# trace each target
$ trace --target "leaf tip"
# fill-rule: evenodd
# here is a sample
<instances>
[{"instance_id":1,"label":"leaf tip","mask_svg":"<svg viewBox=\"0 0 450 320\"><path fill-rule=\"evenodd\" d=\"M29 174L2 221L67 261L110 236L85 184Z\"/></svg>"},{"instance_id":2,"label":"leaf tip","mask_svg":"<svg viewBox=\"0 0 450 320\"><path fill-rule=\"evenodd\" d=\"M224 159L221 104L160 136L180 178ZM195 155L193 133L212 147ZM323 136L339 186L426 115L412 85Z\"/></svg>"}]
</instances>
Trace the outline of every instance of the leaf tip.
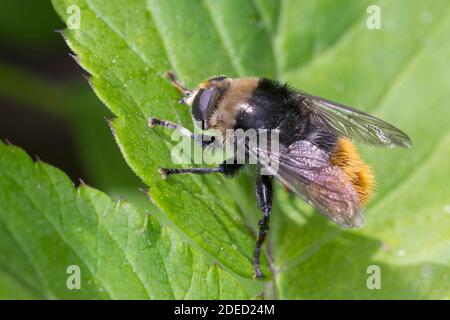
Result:
<instances>
[{"instance_id":1,"label":"leaf tip","mask_svg":"<svg viewBox=\"0 0 450 320\"><path fill-rule=\"evenodd\" d=\"M82 67L80 61L79 57L76 54L72 53L68 53L69 56L81 67Z\"/></svg>"},{"instance_id":2,"label":"leaf tip","mask_svg":"<svg viewBox=\"0 0 450 320\"><path fill-rule=\"evenodd\" d=\"M91 89L95 91L94 84L93 86L92 80L92 76L88 74L83 74L83 76L86 80L91 88ZM81 67L82 67L80 63L79 62L79 58L76 56L74 57L78 60L76 60Z\"/></svg>"},{"instance_id":3,"label":"leaf tip","mask_svg":"<svg viewBox=\"0 0 450 320\"><path fill-rule=\"evenodd\" d=\"M113 125L113 120L115 119L110 119L106 117L104 117L104 119L107 123L111 130L114 137L118 136L117 135L117 134Z\"/></svg>"},{"instance_id":4,"label":"leaf tip","mask_svg":"<svg viewBox=\"0 0 450 320\"><path fill-rule=\"evenodd\" d=\"M66 36L65 31L64 29L54 29L53 31L56 33L60 34L66 41Z\"/></svg>"},{"instance_id":5,"label":"leaf tip","mask_svg":"<svg viewBox=\"0 0 450 320\"><path fill-rule=\"evenodd\" d=\"M146 188L140 187L142 188L138 188L138 190L145 194L149 193L150 189L151 188Z\"/></svg>"},{"instance_id":6,"label":"leaf tip","mask_svg":"<svg viewBox=\"0 0 450 320\"><path fill-rule=\"evenodd\" d=\"M118 199L117 198L115 205L116 203L116 207L119 207L126 202L126 199L124 195L120 195Z\"/></svg>"},{"instance_id":7,"label":"leaf tip","mask_svg":"<svg viewBox=\"0 0 450 320\"><path fill-rule=\"evenodd\" d=\"M156 205L156 204L150 193L150 189L149 187L147 188L139 188L139 191L143 192L152 204Z\"/></svg>"}]
</instances>

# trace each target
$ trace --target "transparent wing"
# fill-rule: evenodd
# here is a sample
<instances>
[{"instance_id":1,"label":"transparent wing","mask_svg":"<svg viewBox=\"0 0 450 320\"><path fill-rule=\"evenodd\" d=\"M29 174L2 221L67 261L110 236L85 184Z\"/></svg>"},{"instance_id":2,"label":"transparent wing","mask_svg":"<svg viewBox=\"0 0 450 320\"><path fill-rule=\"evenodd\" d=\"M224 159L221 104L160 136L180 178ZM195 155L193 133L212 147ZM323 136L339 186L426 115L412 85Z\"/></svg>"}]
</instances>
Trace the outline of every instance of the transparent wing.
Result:
<instances>
[{"instance_id":1,"label":"transparent wing","mask_svg":"<svg viewBox=\"0 0 450 320\"><path fill-rule=\"evenodd\" d=\"M302 104L311 111L312 122L319 126L325 126L337 134L360 140L375 145L389 147L411 147L412 144L410 139L404 132L382 120L356 109L346 106L318 97L303 93L300 96Z\"/></svg>"},{"instance_id":2,"label":"transparent wing","mask_svg":"<svg viewBox=\"0 0 450 320\"><path fill-rule=\"evenodd\" d=\"M344 173L339 167L331 165L328 160L329 158L327 153L309 142L301 140L287 147L281 146L275 152L272 147L262 148L255 146L248 147L248 151L251 156L256 158L258 162L262 167L263 174L273 175L278 180L301 197L320 212L337 223L347 227L360 227L363 223L362 211L358 195Z\"/></svg>"}]
</instances>

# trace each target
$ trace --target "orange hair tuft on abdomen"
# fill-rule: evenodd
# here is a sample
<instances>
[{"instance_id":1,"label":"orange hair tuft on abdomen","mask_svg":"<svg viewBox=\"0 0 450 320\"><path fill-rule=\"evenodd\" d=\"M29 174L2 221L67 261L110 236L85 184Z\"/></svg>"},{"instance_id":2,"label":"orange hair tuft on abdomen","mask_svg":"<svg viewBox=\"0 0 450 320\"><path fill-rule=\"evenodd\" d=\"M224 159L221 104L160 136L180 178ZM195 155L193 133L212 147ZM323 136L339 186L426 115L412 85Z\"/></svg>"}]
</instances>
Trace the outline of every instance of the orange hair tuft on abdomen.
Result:
<instances>
[{"instance_id":1,"label":"orange hair tuft on abdomen","mask_svg":"<svg viewBox=\"0 0 450 320\"><path fill-rule=\"evenodd\" d=\"M360 201L363 206L367 204L374 192L374 184L375 186L374 176L371 169L361 158L354 144L347 138L338 138L336 145L330 156L330 163L339 167L340 167L349 179L359 196Z\"/></svg>"}]
</instances>

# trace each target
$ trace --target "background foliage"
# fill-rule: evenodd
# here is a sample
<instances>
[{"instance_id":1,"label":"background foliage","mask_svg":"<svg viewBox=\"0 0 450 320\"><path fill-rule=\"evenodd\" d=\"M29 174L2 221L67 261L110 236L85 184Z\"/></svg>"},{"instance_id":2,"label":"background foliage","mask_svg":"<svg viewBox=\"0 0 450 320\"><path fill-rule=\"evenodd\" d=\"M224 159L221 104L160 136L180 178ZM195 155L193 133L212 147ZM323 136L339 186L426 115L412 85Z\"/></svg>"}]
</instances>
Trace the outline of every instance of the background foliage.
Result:
<instances>
[{"instance_id":1,"label":"background foliage","mask_svg":"<svg viewBox=\"0 0 450 320\"><path fill-rule=\"evenodd\" d=\"M97 105L86 87L81 88L77 83L62 87L40 81L6 64L1 67L2 94L23 104L30 104L66 119L73 129L79 155L90 181L114 197L124 195L138 207L121 206L138 226L148 210L153 214L155 227L147 233L163 234L161 243L177 243L198 255L201 266L194 259L174 262L175 268L190 267L192 276L195 272L215 274L210 283L216 289L221 277L229 278L237 297L253 297L262 290L262 284L251 281L251 259L258 216L249 172L233 182L219 177L177 177L162 182L156 168L170 165L170 133L162 129L148 130L146 117L155 116L191 126L189 112L176 104L178 94L164 78L164 71L173 68L190 87L213 74L265 76L287 81L298 88L366 110L400 127L411 136L414 146L409 150L386 150L361 147L364 158L373 166L378 180L377 195L366 210L366 226L360 230L344 230L318 215L301 201L278 188L271 227L265 272L268 276L264 284L265 297L281 298L449 298L450 201L448 191L450 138L447 123L450 113L447 103L450 93L448 64L450 15L447 1L378 1L382 14L382 29L369 31L366 26L368 1L232 0L170 1L136 0L125 4L117 0L53 0L54 7L65 22L69 5L77 4L82 12L81 29L65 31L67 42L82 66L92 76L91 81L96 94L112 112L115 139L129 167L149 189L157 208L152 207L135 192L140 184L123 164L102 120L104 108ZM5 177L15 163L23 163L24 176L11 174L1 186L2 204L2 220L5 225L25 224L30 218L18 203L25 206L24 190L10 186L31 184L33 174L41 181L42 164L32 165L27 157L11 147L1 146L0 174ZM65 297L69 294L48 285L62 282L43 275L38 280L11 272L11 259L27 267L42 263L25 249L8 251L1 263L0 288L18 298L32 295ZM187 286L179 280L180 293L172 296L158 296L147 273L157 269L148 256L134 257L138 244L133 242L130 249L150 297L183 297ZM90 230L77 220L74 227L81 226L80 235L64 236L74 250L93 250L81 239L90 237ZM382 290L367 290L367 268L371 265L381 266ZM76 199L94 198L93 203L112 204L104 195L83 186ZM25 248L32 247L22 228L17 228L15 238ZM63 193L75 197L76 192L59 172L54 175L65 181ZM97 282L93 281L91 297L104 297ZM44 223L58 212L43 207ZM120 297L140 297L133 286ZM110 285L117 286L116 275L105 276ZM46 196L25 188L29 198ZM31 224L29 233L38 238L37 224ZM48 245L34 250L55 254ZM120 228L120 222L112 220L106 228ZM97 215L94 208L84 214L91 219ZM28 88L29 95L24 95L16 88ZM66 248L56 252L67 255L72 251ZM89 270L91 261L80 258ZM53 268L62 268L66 259ZM12 234L0 233L4 240Z\"/></svg>"}]
</instances>

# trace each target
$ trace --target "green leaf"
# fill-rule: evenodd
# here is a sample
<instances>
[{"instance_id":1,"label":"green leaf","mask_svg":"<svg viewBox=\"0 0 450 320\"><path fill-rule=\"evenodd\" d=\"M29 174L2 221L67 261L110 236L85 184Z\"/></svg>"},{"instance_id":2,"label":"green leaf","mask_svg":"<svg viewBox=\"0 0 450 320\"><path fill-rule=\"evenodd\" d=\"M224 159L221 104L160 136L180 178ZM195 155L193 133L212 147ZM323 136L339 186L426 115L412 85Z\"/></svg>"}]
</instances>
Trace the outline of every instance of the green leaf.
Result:
<instances>
[{"instance_id":1,"label":"green leaf","mask_svg":"<svg viewBox=\"0 0 450 320\"><path fill-rule=\"evenodd\" d=\"M153 116L174 121L192 128L189 112L175 104L179 96L163 77L165 70L174 69L187 85L192 86L214 74L267 76L285 80L300 89L366 110L396 125L411 135L414 146L411 150L388 150L361 148L364 158L373 165L378 179L377 195L366 211L366 227L359 231L346 230L334 225L315 213L299 199L278 190L272 219L270 248L274 290L267 295L282 298L448 298L449 250L448 195L444 193L448 176L448 160L444 159L449 147L447 119L450 115L445 103L449 97L449 67L446 61L450 51L447 33L450 23L447 1L380 1L382 29L370 30L366 27L368 1L256 1L168 1L138 0L124 6L121 0L53 0L54 5L63 19L67 18L65 10L69 4L77 3L82 11L82 29L66 31L67 42L78 56L83 67L92 74L92 83L99 97L117 117L113 122L116 139L128 164L151 189L151 195L173 225L223 265L240 275L251 277L251 258L255 235L248 229L254 229L258 211L251 193L250 179L244 176L238 182L226 181L221 177L176 177L162 182L156 168L173 166L170 156L170 133L161 129L148 130L146 118ZM379 266L382 273L382 290L368 290L366 283L370 264Z\"/></svg>"},{"instance_id":2,"label":"green leaf","mask_svg":"<svg viewBox=\"0 0 450 320\"><path fill-rule=\"evenodd\" d=\"M26 285L22 283L21 279L17 279L7 273L0 270L0 300L15 300L38 299L43 299L43 296L33 292Z\"/></svg>"},{"instance_id":3,"label":"green leaf","mask_svg":"<svg viewBox=\"0 0 450 320\"><path fill-rule=\"evenodd\" d=\"M256 225L255 218L245 225L252 213L257 216L256 205L245 197L245 191L236 183L229 184L223 177L176 177L167 181L161 179L157 169L162 166L173 166L169 150L175 143L170 141L170 132L161 129L149 130L146 119L151 116L168 119L191 126L189 112L175 103L179 96L164 77L164 72L174 67L179 75L191 85L214 73L239 74L234 66L241 65L255 55L264 62L274 58L269 50L266 54L257 54L258 47L239 50L239 57L232 56L222 47L226 41L228 50L233 50L238 33L230 31L227 36L219 34L213 23L230 23L223 9L223 22L214 21L209 5L202 2L178 2L179 12L174 15L171 9L175 4L169 1L155 2L136 1L131 5L123 6L122 1L78 1L82 15L82 29L66 32L68 43L77 54L82 66L92 74L92 83L98 95L118 118L112 122L117 141L129 165L144 182L151 187L152 198L174 224L226 267L245 277L251 278L253 274L251 260L255 238L249 230ZM203 28L184 19L187 14L211 23L211 28ZM56 0L55 4L61 16L66 17L65 9L70 3ZM251 30L249 36L269 39L265 29ZM192 38L188 45L179 41L183 36ZM208 68L199 68L203 61L212 61ZM261 66L270 73L270 64L265 63ZM162 32L168 33L164 39L159 38ZM234 199L242 199L241 203L236 203ZM202 46L197 45L202 40ZM105 41L98 41L99 37Z\"/></svg>"},{"instance_id":4,"label":"green leaf","mask_svg":"<svg viewBox=\"0 0 450 320\"><path fill-rule=\"evenodd\" d=\"M414 146L409 150L385 150L361 146L363 156L374 168L378 182L377 193L366 211L366 226L359 231L347 231L323 221L321 217L309 215L302 219L293 213L299 205L284 209L287 215L275 214L274 253L279 271L276 278L279 298L389 298L393 299L448 298L450 294L448 276L450 272L450 237L448 181L450 177L448 155L450 145L448 123L450 112L445 103L450 97L450 69L447 61L450 51L448 32L450 25L450 13L447 1L380 1L382 29L367 31L365 12L323 52L314 55L307 64L286 72L285 78L291 83L308 91L352 105L358 106L396 125L411 136ZM382 269L382 290L369 290L366 285L369 265L377 265ZM336 20L328 20L328 29L332 29ZM295 10L288 7L287 12Z\"/></svg>"},{"instance_id":5,"label":"green leaf","mask_svg":"<svg viewBox=\"0 0 450 320\"><path fill-rule=\"evenodd\" d=\"M189 245L168 227L160 226L149 214L141 214L131 205L123 201L113 202L104 194L85 185L75 188L69 178L57 169L41 162L34 163L21 149L0 143L0 252L0 270L36 295L51 298L101 299L105 298L124 299L214 299L247 298L247 293L243 286L229 274L198 250ZM80 267L81 290L69 290L66 284L68 280L67 268L73 265Z\"/></svg>"}]
</instances>

